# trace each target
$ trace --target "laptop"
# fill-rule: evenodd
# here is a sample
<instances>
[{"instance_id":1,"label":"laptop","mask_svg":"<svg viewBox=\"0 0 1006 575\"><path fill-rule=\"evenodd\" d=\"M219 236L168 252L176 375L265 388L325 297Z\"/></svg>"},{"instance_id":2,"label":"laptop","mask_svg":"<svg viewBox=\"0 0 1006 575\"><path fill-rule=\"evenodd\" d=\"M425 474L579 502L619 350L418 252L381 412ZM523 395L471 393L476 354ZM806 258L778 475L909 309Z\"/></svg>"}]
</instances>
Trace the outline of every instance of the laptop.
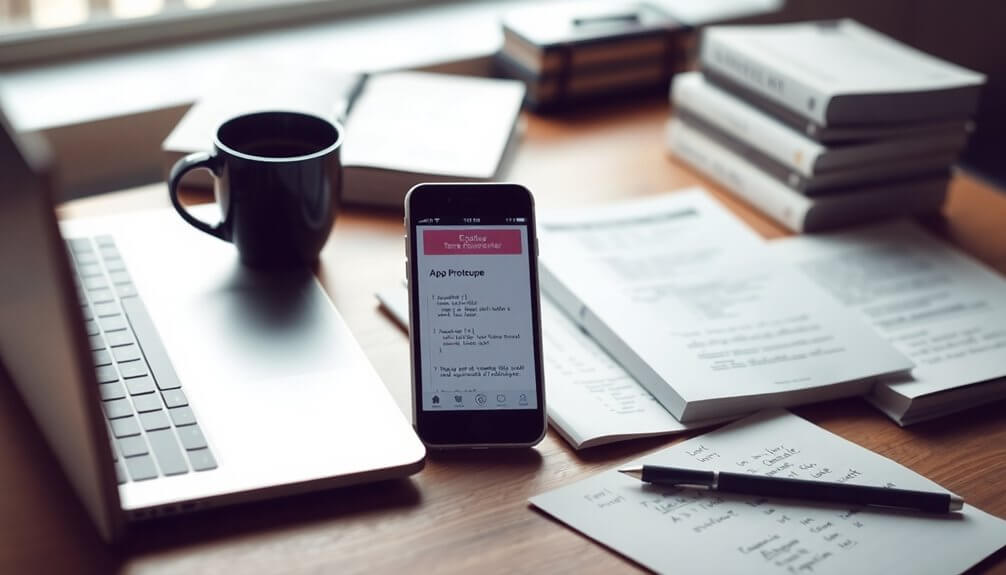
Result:
<instances>
[{"instance_id":1,"label":"laptop","mask_svg":"<svg viewBox=\"0 0 1006 575\"><path fill-rule=\"evenodd\" d=\"M189 229L172 211L160 210L100 219L57 222L53 209L51 177L44 143L30 135L16 135L0 113L0 375L12 381L103 537L110 542L124 536L130 523L234 503L410 475L423 468L426 451L313 274L306 270L268 274L242 267L233 246Z\"/></svg>"}]
</instances>

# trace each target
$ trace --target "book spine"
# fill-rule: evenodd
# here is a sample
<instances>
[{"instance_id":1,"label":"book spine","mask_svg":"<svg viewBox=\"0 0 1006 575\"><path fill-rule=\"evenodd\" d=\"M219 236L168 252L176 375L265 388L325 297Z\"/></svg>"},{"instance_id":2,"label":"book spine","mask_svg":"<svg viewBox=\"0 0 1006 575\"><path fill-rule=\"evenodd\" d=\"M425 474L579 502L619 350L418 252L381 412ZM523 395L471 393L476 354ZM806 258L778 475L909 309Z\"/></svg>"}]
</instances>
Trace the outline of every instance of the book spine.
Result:
<instances>
[{"instance_id":1,"label":"book spine","mask_svg":"<svg viewBox=\"0 0 1006 575\"><path fill-rule=\"evenodd\" d=\"M831 95L813 88L806 83L765 63L759 58L752 56L752 47L747 47L746 51L734 47L716 34L714 30L707 30L703 36L699 58L700 69L709 69L820 125L826 126Z\"/></svg>"},{"instance_id":2,"label":"book spine","mask_svg":"<svg viewBox=\"0 0 1006 575\"><path fill-rule=\"evenodd\" d=\"M807 214L813 205L812 200L792 190L770 177L676 118L672 118L668 123L666 135L669 151L788 228L797 232L803 232Z\"/></svg>"},{"instance_id":3,"label":"book spine","mask_svg":"<svg viewBox=\"0 0 1006 575\"><path fill-rule=\"evenodd\" d=\"M675 107L683 108L719 129L726 135L755 149L804 176L814 176L817 160L827 150L816 142L803 136L764 113L705 81L700 73L694 72L677 77L672 86L672 102Z\"/></svg>"}]
</instances>

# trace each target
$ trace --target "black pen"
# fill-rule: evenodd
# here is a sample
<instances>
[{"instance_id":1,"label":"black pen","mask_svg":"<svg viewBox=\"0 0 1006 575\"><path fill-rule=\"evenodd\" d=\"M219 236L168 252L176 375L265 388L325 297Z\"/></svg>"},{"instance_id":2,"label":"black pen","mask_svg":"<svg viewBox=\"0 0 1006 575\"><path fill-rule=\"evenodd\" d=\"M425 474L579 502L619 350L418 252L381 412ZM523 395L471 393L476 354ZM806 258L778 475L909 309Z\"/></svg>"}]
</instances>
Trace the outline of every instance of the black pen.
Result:
<instances>
[{"instance_id":1,"label":"black pen","mask_svg":"<svg viewBox=\"0 0 1006 575\"><path fill-rule=\"evenodd\" d=\"M963 509L963 499L951 494L808 480L770 477L747 474L645 465L639 467L622 469L618 471L647 483L714 490L740 494L834 502L911 509L933 513L947 513Z\"/></svg>"}]
</instances>

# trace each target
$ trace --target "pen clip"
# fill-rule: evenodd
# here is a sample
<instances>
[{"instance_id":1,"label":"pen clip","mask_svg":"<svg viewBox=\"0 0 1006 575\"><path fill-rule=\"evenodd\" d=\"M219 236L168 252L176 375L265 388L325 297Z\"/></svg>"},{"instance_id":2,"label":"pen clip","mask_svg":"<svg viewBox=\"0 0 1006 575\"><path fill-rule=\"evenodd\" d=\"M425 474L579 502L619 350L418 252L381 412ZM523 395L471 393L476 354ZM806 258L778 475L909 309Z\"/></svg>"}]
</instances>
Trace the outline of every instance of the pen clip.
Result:
<instances>
[{"instance_id":1,"label":"pen clip","mask_svg":"<svg viewBox=\"0 0 1006 575\"><path fill-rule=\"evenodd\" d=\"M632 24L640 23L640 16L638 12L632 12L623 12L601 13L574 17L571 23L575 26L585 26L599 24L609 24L613 23Z\"/></svg>"}]
</instances>

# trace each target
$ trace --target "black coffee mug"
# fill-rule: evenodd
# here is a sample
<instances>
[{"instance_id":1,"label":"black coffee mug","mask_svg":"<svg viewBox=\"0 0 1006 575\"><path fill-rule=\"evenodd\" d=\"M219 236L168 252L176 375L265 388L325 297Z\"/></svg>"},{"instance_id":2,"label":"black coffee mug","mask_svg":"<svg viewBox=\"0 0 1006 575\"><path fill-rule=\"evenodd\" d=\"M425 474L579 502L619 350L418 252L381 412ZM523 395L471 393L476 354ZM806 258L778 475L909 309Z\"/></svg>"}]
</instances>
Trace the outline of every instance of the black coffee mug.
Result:
<instances>
[{"instance_id":1,"label":"black coffee mug","mask_svg":"<svg viewBox=\"0 0 1006 575\"><path fill-rule=\"evenodd\" d=\"M343 130L339 125L319 117L295 112L269 111L239 116L225 122L217 130L213 151L193 153L179 160L172 168L169 180L169 190L172 203L183 219L195 228L236 245L243 263L254 266L306 265L316 260L330 233L338 208L342 179L340 152ZM179 183L188 171L201 168L209 170L216 180L216 199L223 215L217 225L208 224L192 216L179 201L177 194Z\"/></svg>"}]
</instances>

